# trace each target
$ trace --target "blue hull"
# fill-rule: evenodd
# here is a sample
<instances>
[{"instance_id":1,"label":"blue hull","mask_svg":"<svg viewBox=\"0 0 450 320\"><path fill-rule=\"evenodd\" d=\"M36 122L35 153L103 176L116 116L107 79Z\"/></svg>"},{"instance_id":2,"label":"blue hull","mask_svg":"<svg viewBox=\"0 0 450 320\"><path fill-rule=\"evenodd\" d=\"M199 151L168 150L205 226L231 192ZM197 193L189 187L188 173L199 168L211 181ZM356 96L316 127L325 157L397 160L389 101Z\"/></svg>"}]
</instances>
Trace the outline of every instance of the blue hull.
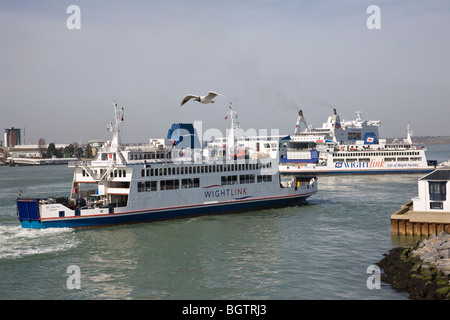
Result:
<instances>
[{"instance_id":1,"label":"blue hull","mask_svg":"<svg viewBox=\"0 0 450 320\"><path fill-rule=\"evenodd\" d=\"M245 200L234 202L209 204L154 210L107 214L88 217L79 216L77 217L31 220L26 219L20 220L22 227L38 229L43 228L82 228L124 224L148 222L163 220L184 218L208 215L221 214L247 211L278 207L294 206L303 203L311 194L255 200Z\"/></svg>"}]
</instances>

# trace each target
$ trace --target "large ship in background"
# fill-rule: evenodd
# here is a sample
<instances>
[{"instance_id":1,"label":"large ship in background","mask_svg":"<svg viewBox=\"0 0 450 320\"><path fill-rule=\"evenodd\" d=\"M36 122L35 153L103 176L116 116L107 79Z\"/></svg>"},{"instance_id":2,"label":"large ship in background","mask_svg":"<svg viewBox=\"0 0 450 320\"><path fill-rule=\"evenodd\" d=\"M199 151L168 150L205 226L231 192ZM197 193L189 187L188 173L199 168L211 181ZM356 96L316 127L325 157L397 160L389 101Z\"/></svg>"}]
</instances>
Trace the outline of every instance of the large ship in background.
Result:
<instances>
[{"instance_id":1,"label":"large ship in background","mask_svg":"<svg viewBox=\"0 0 450 320\"><path fill-rule=\"evenodd\" d=\"M317 192L317 178L308 176L281 177L279 173L279 153L280 137L247 137L237 136L235 119L236 115L230 103L231 127L225 140L207 141L205 145L198 143L195 128L190 124L173 124L166 139L151 139L147 145L123 147L119 140L119 130L123 117L123 112L114 102L115 122L109 125L109 129L112 133L112 140L104 144L98 152L95 161L77 161L69 164L74 170L72 188L70 197L63 197L39 199L21 198L17 199L17 216L23 228L79 227L89 227L141 222L263 209L301 204L310 196ZM267 145L273 148L274 154L267 152Z\"/></svg>"},{"instance_id":2,"label":"large ship in background","mask_svg":"<svg viewBox=\"0 0 450 320\"><path fill-rule=\"evenodd\" d=\"M301 109L298 113L298 118L294 133L285 138L283 153L280 160L280 174L309 174L313 175L322 174L374 174L397 173L425 173L433 171L437 165L436 161L426 160L426 147L413 143L409 123L407 127L407 137L401 141L397 139L389 143L379 137L379 128L382 122L378 120L362 120L361 112L357 112L356 120L342 121L334 108L333 113L319 129L307 125Z\"/></svg>"}]
</instances>

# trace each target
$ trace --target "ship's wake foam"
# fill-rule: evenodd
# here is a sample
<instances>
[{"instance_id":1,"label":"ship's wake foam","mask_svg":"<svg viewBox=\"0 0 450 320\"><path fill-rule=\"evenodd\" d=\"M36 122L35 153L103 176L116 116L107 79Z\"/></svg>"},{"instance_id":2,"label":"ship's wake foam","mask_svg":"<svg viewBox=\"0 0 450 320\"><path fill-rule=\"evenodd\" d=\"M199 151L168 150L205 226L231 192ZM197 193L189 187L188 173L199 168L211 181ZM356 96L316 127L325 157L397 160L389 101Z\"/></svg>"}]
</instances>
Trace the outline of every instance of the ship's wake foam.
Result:
<instances>
[{"instance_id":1,"label":"ship's wake foam","mask_svg":"<svg viewBox=\"0 0 450 320\"><path fill-rule=\"evenodd\" d=\"M70 250L78 245L79 241L76 237L73 229L68 228L32 229L25 229L19 226L8 225L0 226L0 260L22 258L28 256L52 253Z\"/></svg>"}]
</instances>

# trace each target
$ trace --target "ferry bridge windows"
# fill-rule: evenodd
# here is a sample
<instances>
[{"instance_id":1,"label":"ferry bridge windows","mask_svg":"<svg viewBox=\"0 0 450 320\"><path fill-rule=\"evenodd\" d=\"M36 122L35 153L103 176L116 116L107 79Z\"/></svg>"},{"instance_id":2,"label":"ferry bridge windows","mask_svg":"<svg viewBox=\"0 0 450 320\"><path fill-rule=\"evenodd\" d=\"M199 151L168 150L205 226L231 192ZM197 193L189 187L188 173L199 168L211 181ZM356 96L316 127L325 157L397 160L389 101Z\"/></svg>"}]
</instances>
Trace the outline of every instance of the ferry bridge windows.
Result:
<instances>
[{"instance_id":1,"label":"ferry bridge windows","mask_svg":"<svg viewBox=\"0 0 450 320\"><path fill-rule=\"evenodd\" d=\"M359 132L349 132L348 135L348 140L361 140L361 133Z\"/></svg>"},{"instance_id":2,"label":"ferry bridge windows","mask_svg":"<svg viewBox=\"0 0 450 320\"><path fill-rule=\"evenodd\" d=\"M126 170L115 169L110 172L110 178L115 178L120 177L118 178L126 177Z\"/></svg>"}]
</instances>

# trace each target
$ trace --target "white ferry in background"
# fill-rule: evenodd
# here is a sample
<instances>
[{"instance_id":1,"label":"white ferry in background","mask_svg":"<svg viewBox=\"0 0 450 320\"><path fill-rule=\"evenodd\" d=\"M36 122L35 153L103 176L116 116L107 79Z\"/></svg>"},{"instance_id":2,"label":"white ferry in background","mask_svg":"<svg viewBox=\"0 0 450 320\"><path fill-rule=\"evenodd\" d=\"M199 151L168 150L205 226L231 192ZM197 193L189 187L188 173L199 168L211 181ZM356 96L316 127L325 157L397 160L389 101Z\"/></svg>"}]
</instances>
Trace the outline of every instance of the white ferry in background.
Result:
<instances>
[{"instance_id":1,"label":"white ferry in background","mask_svg":"<svg viewBox=\"0 0 450 320\"><path fill-rule=\"evenodd\" d=\"M333 115L329 116L327 122L323 124L321 128L314 128L307 125L301 109L299 112L295 132L286 138L283 143L284 151L280 160L280 174L356 174L415 173L425 173L433 171L437 165L436 161L426 160L425 147L413 143L409 123L407 127L407 138L402 141L395 140L391 143L387 143L385 139L380 139L378 129L382 123L378 120L362 120L361 112L357 112L357 119L350 121L342 121L334 108ZM302 124L306 127L304 131L299 130Z\"/></svg>"},{"instance_id":2,"label":"white ferry in background","mask_svg":"<svg viewBox=\"0 0 450 320\"><path fill-rule=\"evenodd\" d=\"M267 137L261 139L257 137L246 143L244 156L237 152L239 145L238 140L251 140L234 136L235 128L233 122L226 143L219 145L212 143L204 148L198 145L196 133L192 124L174 124L169 131L167 139L154 139L146 146L134 147L123 147L119 142L119 128L122 121L123 113L114 102L115 114L115 124L108 126L114 137L99 150L95 160L74 162L68 165L74 169L72 188L70 197L38 199L17 198L17 216L23 228L69 227L74 228L122 224L235 212L295 205L303 203L305 199L317 192L317 179L311 176L282 178L278 172L279 156L273 157L256 149L256 145L270 143L278 148L279 138Z\"/></svg>"}]
</instances>

